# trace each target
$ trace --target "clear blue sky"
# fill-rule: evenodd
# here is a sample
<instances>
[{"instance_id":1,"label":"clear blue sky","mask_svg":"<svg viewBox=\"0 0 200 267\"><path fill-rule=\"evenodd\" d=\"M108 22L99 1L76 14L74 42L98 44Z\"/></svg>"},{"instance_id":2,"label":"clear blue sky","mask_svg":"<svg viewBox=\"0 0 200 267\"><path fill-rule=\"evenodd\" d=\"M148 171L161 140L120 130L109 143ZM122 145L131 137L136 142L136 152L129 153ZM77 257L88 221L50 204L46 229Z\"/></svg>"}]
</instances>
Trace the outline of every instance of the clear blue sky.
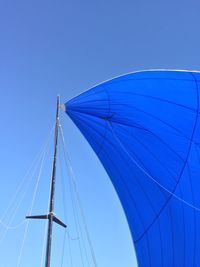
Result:
<instances>
[{"instance_id":1,"label":"clear blue sky","mask_svg":"<svg viewBox=\"0 0 200 267\"><path fill-rule=\"evenodd\" d=\"M0 120L1 124L0 139L0 177L1 181L0 194L0 218L1 218L20 181L49 133L54 119L56 95L60 93L62 102L66 101L85 90L110 78L137 70L161 68L200 70L199 54L200 46L200 2L196 0L171 0L167 1L155 0L122 0L97 1L87 0L62 0L54 1L32 0L28 1L22 0L0 0ZM69 148L73 166L77 177L77 181L99 267L136 267L132 242L127 224L117 197L105 172L90 147L64 113L61 117L65 135ZM20 267L28 267L39 266L44 227L44 222L31 222ZM10 267L17 266L17 260L22 240L24 225L16 230L9 231L5 239L1 243L1 227L0 236L0 249L1 267ZM45 166L40 187L32 213L42 213L47 202L47 198L44 187L48 182L51 166ZM63 230L55 228L56 236L54 240L53 267L61 266L60 261L61 255L60 250L63 237ZM13 222L14 225L21 221L27 211L27 207L30 202L30 195L25 198ZM59 190L61 186L58 178L57 203L57 214L63 215ZM73 255L77 255L74 267L82 267L79 254L74 252L78 241L73 240ZM72 220L68 219L72 236L76 235ZM63 266L70 266L67 251Z\"/></svg>"}]
</instances>

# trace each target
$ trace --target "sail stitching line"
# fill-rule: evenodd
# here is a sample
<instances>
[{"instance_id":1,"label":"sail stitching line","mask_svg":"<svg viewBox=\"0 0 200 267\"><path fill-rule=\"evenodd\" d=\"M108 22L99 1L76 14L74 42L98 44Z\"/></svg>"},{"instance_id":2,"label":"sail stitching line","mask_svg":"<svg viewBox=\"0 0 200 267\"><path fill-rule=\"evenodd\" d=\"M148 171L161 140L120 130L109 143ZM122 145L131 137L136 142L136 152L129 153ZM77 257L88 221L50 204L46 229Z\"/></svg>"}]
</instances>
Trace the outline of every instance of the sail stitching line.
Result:
<instances>
[{"instance_id":1,"label":"sail stitching line","mask_svg":"<svg viewBox=\"0 0 200 267\"><path fill-rule=\"evenodd\" d=\"M120 171L116 165L112 160L108 154L104 151L105 154L107 154L107 157L113 165L118 172L121 178L121 180L130 198L132 202L135 207L136 211L139 213L139 211L136 206L135 202L131 193L129 189L120 172ZM149 246L149 241L147 236L147 242L148 250L149 258L151 258ZM144 229L145 229L144 225L141 219L141 217L142 216L138 215L138 217L140 220L140 222ZM105 140L106 138L108 143L109 142L112 147L113 145L105 136ZM92 128L93 131L97 132L96 130ZM162 190L161 192L163 193ZM142 190L142 187L141 188Z\"/></svg>"},{"instance_id":2,"label":"sail stitching line","mask_svg":"<svg viewBox=\"0 0 200 267\"><path fill-rule=\"evenodd\" d=\"M182 170L175 186L172 192L174 193L178 185L184 170L187 162L187 160L189 156L190 151L193 139L194 133L196 128L198 115L199 109L199 107L198 102L197 102L197 110L196 117L195 121L194 126L191 137L189 149L185 160L183 166ZM154 219L153 221L141 236L135 240L135 242L139 242L139 241L144 235L151 227L160 215L161 213L164 209L168 203L171 198L172 195L170 194L171 195L164 205L163 207ZM113 129L111 125L111 123L112 122L108 121L109 123L109 125L111 129L112 131ZM196 86L197 97L197 101L198 101L198 92L197 88ZM196 79L195 81L195 85L197 86ZM130 153L129 154L131 157ZM182 199L181 197L180 199Z\"/></svg>"},{"instance_id":3,"label":"sail stitching line","mask_svg":"<svg viewBox=\"0 0 200 267\"><path fill-rule=\"evenodd\" d=\"M132 201L134 202L133 197L132 199L132 194L129 190L129 189L126 184L124 180L123 183L124 181L124 186L125 186L128 193ZM107 137L105 135L105 139L112 147L113 145ZM137 179L138 185L139 185L141 189L144 193L146 195L144 191L142 186L141 185L138 181ZM93 127L92 130L100 135L101 137L102 139L102 134L101 136ZM163 194L164 194L163 191L159 191ZM95 142L97 145L99 144ZM110 123L109 120L108 122ZM100 150L99 153L100 155ZM147 195L146 197L148 198ZM118 171L119 173L119 170ZM150 200L149 201L150 203Z\"/></svg>"},{"instance_id":4,"label":"sail stitching line","mask_svg":"<svg viewBox=\"0 0 200 267\"><path fill-rule=\"evenodd\" d=\"M132 135L132 138L136 140L136 142L138 142L152 157L161 165L163 169L165 169L168 174L169 174L172 179L172 180L176 182L176 180L173 172L167 167L163 166L163 165L159 158L155 156L157 155L155 154L149 149L148 149L147 145L146 145L139 140L139 139ZM185 161L180 157L177 153L177 157L182 161ZM170 147L166 145L167 148L171 151ZM161 143L163 142L158 139ZM172 152L174 152L173 149ZM165 146L165 143L164 144Z\"/></svg>"},{"instance_id":5,"label":"sail stitching line","mask_svg":"<svg viewBox=\"0 0 200 267\"><path fill-rule=\"evenodd\" d=\"M132 160L138 168L144 172L147 176L148 177L152 180L163 189L171 195L171 196L168 200L168 203L171 198L173 196L180 201L181 201L190 207L195 209L199 211L200 211L200 208L197 207L186 201L175 194L174 195L175 189L173 193L162 185L156 180L144 169L134 160L130 154L125 148L114 132L112 127L110 125L111 130L113 133L113 134L120 145L126 153ZM141 236L141 237L134 241L137 242L142 238L142 237L145 233ZM156 221L154 219L154 221L150 226ZM159 215L161 213L160 211ZM150 228L149 226L148 230ZM194 134L194 129L193 132ZM186 161L187 163L187 158ZM196 123L195 124L196 126ZM163 208L164 210L164 207Z\"/></svg>"},{"instance_id":6,"label":"sail stitching line","mask_svg":"<svg viewBox=\"0 0 200 267\"><path fill-rule=\"evenodd\" d=\"M131 107L140 112L150 117L151 118L155 119L155 120L160 122L165 125L177 132L183 137L189 140L191 139L187 137L187 135L186 137L184 133L169 123L168 123L163 120L158 118L157 116L153 115L146 111L140 109L132 105ZM127 124L123 123L121 123L125 125Z\"/></svg>"},{"instance_id":7,"label":"sail stitching line","mask_svg":"<svg viewBox=\"0 0 200 267\"><path fill-rule=\"evenodd\" d=\"M172 194L181 200L186 203L192 207L194 206L192 205L186 201L185 201L181 198L180 198L176 195L174 193L178 185L184 171L190 152L194 135L196 129L198 116L199 108L199 95L197 83L195 76L192 74L195 84L196 91L197 97L197 101L196 116L194 125L192 133L189 147L188 152L186 156L186 158L183 165L182 171L181 171L175 187L173 191L174 192L171 192L166 188L162 186L163 188L163 189L167 190L170 194L170 196L168 200L160 211L158 215L155 218L153 222L149 226L146 230L135 242L139 242L139 241L143 236L146 232L152 225L157 219L160 215L162 211L166 206L170 200L172 196ZM128 151L123 147L124 149L132 159L133 161L133 159ZM157 182L157 184L161 186L162 185L158 182L152 177L155 182ZM113 129L110 123L109 124L109 125L113 133ZM118 138L118 142L122 145L121 143ZM149 175L145 170L143 168L143 172L144 171ZM114 132L114 136L116 137L116 135ZM200 212L200 209L198 209L199 210Z\"/></svg>"},{"instance_id":8,"label":"sail stitching line","mask_svg":"<svg viewBox=\"0 0 200 267\"><path fill-rule=\"evenodd\" d=\"M193 208L198 210L199 212L200 210L198 207L196 207L185 201L185 205L186 204L192 207ZM162 188L166 190L164 191L168 190L168 192L171 196L173 193L166 188ZM177 199L178 197L180 201L181 199L184 203L184 200L180 198L176 195L175 194L174 195ZM192 142L190 143L193 143L193 139L189 140ZM159 182L155 181L153 181L157 183ZM160 185L161 187L163 186L161 185Z\"/></svg>"},{"instance_id":9,"label":"sail stitching line","mask_svg":"<svg viewBox=\"0 0 200 267\"><path fill-rule=\"evenodd\" d=\"M139 220L141 225L142 225L143 229L145 229L143 220L141 219L142 217L138 208L137 207L135 200L133 198L132 194L127 185L126 182L123 177L121 173L121 172L118 167L107 152L104 149L104 153L107 157L110 162L116 170L118 174L119 178L121 178L120 181L123 185L124 187L124 189L127 193L132 203L133 204L137 214ZM149 246L149 239L147 236L147 241L146 239L148 250L148 255L151 263L151 256ZM107 140L110 144L110 145L114 147L112 143L108 141L108 138ZM142 186L141 189L142 191ZM103 151L103 148L102 149ZM139 185L140 187L140 184Z\"/></svg>"}]
</instances>

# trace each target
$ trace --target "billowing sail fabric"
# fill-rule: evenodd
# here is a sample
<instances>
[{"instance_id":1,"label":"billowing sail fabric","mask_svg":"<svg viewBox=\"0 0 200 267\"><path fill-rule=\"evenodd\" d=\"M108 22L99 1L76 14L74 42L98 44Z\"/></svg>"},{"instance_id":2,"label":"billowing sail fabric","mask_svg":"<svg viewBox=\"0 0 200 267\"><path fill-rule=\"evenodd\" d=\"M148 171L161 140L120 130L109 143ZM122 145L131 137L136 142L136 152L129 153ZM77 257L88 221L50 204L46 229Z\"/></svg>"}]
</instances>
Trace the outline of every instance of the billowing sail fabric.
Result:
<instances>
[{"instance_id":1,"label":"billowing sail fabric","mask_svg":"<svg viewBox=\"0 0 200 267\"><path fill-rule=\"evenodd\" d=\"M145 71L130 74L110 80L95 87L74 98L65 104L67 113L86 138L98 156L106 170L117 192L127 218L135 247L139 267L200 267L200 123L199 116L200 76L199 72L179 71Z\"/></svg>"}]
</instances>

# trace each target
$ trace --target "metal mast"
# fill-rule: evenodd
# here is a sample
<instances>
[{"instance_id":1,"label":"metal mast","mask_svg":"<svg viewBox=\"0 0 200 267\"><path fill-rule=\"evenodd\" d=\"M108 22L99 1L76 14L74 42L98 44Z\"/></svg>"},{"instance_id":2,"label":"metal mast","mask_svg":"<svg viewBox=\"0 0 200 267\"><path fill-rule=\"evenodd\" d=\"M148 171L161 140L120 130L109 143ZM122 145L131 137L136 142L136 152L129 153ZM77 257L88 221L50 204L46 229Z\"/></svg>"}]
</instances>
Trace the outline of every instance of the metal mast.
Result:
<instances>
[{"instance_id":1,"label":"metal mast","mask_svg":"<svg viewBox=\"0 0 200 267\"><path fill-rule=\"evenodd\" d=\"M53 166L51 180L51 189L49 207L49 213L46 215L40 215L28 216L25 218L30 219L48 219L48 230L47 237L46 256L45 267L50 267L51 263L51 252L52 238L53 222L55 222L60 225L66 228L66 225L56 217L55 217L54 212L55 194L56 176L56 172L57 152L58 138L59 120L60 100L60 96L57 96L57 100L56 119L55 131L54 142L54 149Z\"/></svg>"},{"instance_id":2,"label":"metal mast","mask_svg":"<svg viewBox=\"0 0 200 267\"><path fill-rule=\"evenodd\" d=\"M55 133L54 148L54 152L53 165L51 183L51 191L49 207L49 216L48 221L49 219L48 226L47 244L46 255L46 261L45 265L46 267L50 267L51 250L52 238L53 219L54 215L54 209L55 191L56 172L57 148L58 138L59 117L60 101L59 95L57 98L57 103L56 120Z\"/></svg>"}]
</instances>

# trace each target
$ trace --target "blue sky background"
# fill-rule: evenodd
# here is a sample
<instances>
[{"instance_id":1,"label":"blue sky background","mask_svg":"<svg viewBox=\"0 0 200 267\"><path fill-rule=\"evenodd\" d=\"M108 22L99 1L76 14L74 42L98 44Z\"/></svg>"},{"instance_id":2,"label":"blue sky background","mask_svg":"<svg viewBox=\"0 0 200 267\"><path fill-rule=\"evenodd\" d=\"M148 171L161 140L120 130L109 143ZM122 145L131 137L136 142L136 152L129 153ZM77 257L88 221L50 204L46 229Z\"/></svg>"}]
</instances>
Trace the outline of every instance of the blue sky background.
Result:
<instances>
[{"instance_id":1,"label":"blue sky background","mask_svg":"<svg viewBox=\"0 0 200 267\"><path fill-rule=\"evenodd\" d=\"M0 0L0 120L1 124L0 139L0 178L1 182L0 193L0 219L3 214L19 183L50 132L54 120L56 95L60 93L62 103L97 84L113 77L137 70L161 68L200 70L199 58L200 40L200 2L196 0L171 0L167 1L155 0L122 0L97 1L87 0L59 1L29 0ZM77 183L95 250L97 261L99 267L135 267L136 265L130 233L122 209L108 177L91 149L79 132L63 112L61 118L67 144L71 155L73 168L77 177ZM40 266L40 260L45 222L33 221L30 225L20 267ZM18 266L17 262L25 225L17 229L8 231L5 239L1 240L4 229L0 228L0 255L2 267ZM32 213L42 213L46 210L48 195L47 188L51 170L51 164L46 163ZM53 266L61 266L61 251L64 231L55 226L54 251L52 256ZM56 211L63 219L62 183L59 176L66 177L61 156L58 174L58 180ZM27 212L32 192L31 187L11 225L15 225L23 219ZM70 235L75 238L77 234L73 222L68 189L66 197L69 218L68 222ZM78 248L78 240L71 241L74 260L74 267L82 267ZM69 266L69 254L67 244L63 266ZM6 219L5 224L10 220Z\"/></svg>"}]
</instances>

